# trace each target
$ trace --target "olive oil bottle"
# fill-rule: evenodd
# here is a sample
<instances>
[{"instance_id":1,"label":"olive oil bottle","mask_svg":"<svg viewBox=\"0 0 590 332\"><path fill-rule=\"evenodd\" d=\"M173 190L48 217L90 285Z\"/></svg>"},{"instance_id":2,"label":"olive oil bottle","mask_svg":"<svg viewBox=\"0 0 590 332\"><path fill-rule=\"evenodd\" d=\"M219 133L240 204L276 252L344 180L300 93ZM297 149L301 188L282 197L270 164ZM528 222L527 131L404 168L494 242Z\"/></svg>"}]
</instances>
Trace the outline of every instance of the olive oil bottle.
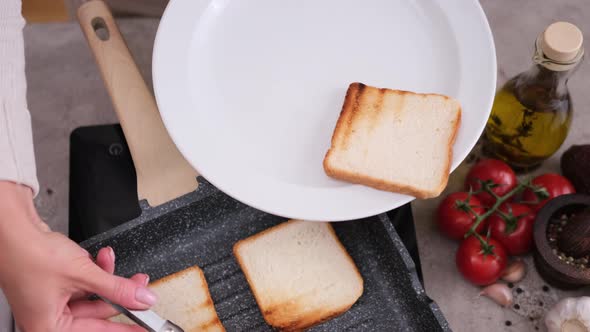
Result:
<instances>
[{"instance_id":1,"label":"olive oil bottle","mask_svg":"<svg viewBox=\"0 0 590 332\"><path fill-rule=\"evenodd\" d=\"M484 150L518 169L530 169L539 165L557 151L567 136L572 119L573 107L567 84L569 78L583 58L584 50L582 46L583 38L581 31L573 24L565 22L557 22L550 25L537 39L535 43L534 65L528 70L510 79L496 94L490 117L486 125Z\"/></svg>"}]
</instances>

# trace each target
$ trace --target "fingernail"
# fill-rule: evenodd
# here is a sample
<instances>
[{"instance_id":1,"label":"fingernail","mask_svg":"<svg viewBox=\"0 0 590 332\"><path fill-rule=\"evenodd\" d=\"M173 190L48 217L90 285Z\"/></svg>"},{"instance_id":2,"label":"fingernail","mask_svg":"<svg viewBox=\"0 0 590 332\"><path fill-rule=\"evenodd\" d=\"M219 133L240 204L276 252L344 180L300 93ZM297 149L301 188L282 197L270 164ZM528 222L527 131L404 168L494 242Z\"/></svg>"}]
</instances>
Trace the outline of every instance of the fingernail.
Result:
<instances>
[{"instance_id":1,"label":"fingernail","mask_svg":"<svg viewBox=\"0 0 590 332\"><path fill-rule=\"evenodd\" d=\"M108 246L107 249L108 247L108 252L113 262L115 262L115 253L112 247Z\"/></svg>"},{"instance_id":2,"label":"fingernail","mask_svg":"<svg viewBox=\"0 0 590 332\"><path fill-rule=\"evenodd\" d=\"M157 301L157 296L152 291L147 288L143 287L140 287L136 289L135 298L137 301L150 306L154 305Z\"/></svg>"},{"instance_id":3,"label":"fingernail","mask_svg":"<svg viewBox=\"0 0 590 332\"><path fill-rule=\"evenodd\" d=\"M141 274L141 275L143 279L143 285L146 286L149 284L150 279L149 275L145 274Z\"/></svg>"}]
</instances>

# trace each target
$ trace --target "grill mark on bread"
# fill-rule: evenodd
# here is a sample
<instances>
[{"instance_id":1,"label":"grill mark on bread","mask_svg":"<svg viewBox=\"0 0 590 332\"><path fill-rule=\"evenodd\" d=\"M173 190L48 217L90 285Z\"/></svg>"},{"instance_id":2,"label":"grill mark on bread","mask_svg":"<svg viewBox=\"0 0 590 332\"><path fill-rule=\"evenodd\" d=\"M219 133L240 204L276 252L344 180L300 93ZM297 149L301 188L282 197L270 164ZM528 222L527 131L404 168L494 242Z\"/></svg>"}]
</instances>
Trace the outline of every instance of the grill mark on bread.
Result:
<instances>
[{"instance_id":1,"label":"grill mark on bread","mask_svg":"<svg viewBox=\"0 0 590 332\"><path fill-rule=\"evenodd\" d=\"M460 105L459 107L459 111L456 116L455 123L454 125L455 129L453 133L449 139L449 141L448 145L452 147L454 145L456 138L458 134L458 129L461 123L462 117L462 109ZM453 153L453 149L451 147L448 152L448 161L446 165L446 169L444 174L449 174L450 172L451 165ZM447 176L442 180L441 185L442 186L438 189L441 193L447 185L448 181L448 176ZM449 97L443 96L448 99Z\"/></svg>"},{"instance_id":2,"label":"grill mark on bread","mask_svg":"<svg viewBox=\"0 0 590 332\"><path fill-rule=\"evenodd\" d=\"M374 103L373 106L375 113L379 113L381 112L385 94L386 91L383 89L378 89L378 95L377 99Z\"/></svg>"},{"instance_id":3,"label":"grill mark on bread","mask_svg":"<svg viewBox=\"0 0 590 332\"><path fill-rule=\"evenodd\" d=\"M372 87L368 87L365 94L365 98L375 98L372 104L372 108L373 110L372 114L369 114L369 119L367 119L368 123L368 131L372 131L376 128L379 123L381 119L386 90L384 89L377 89Z\"/></svg>"},{"instance_id":4,"label":"grill mark on bread","mask_svg":"<svg viewBox=\"0 0 590 332\"><path fill-rule=\"evenodd\" d=\"M328 161L333 150L338 146L346 147L345 140L349 133L349 128L351 128L351 123L350 119L352 111L354 107L353 103L357 102L356 98L360 87L365 85L361 83L355 82L350 84L347 90L342 108L337 121L336 126L331 139L331 145L326 154L323 161L323 166L326 173L331 176L331 170L328 166Z\"/></svg>"},{"instance_id":5,"label":"grill mark on bread","mask_svg":"<svg viewBox=\"0 0 590 332\"><path fill-rule=\"evenodd\" d=\"M354 123L355 119L360 113L358 110L361 105L361 101L363 93L366 89L366 85L359 83L352 83L349 87L349 89L345 98L345 103L342 110L341 114L345 114L346 118L345 127L345 133L342 138L342 145L346 148L351 137L354 132L352 123Z\"/></svg>"},{"instance_id":6,"label":"grill mark on bread","mask_svg":"<svg viewBox=\"0 0 590 332\"><path fill-rule=\"evenodd\" d=\"M350 84L352 85L356 85L357 89L359 95L363 93L363 91L368 87L365 84L358 82Z\"/></svg>"},{"instance_id":7,"label":"grill mark on bread","mask_svg":"<svg viewBox=\"0 0 590 332\"><path fill-rule=\"evenodd\" d=\"M402 120L402 116L406 101L407 101L407 93L402 93L396 98L396 102L393 107L396 111L394 113L394 121L401 122Z\"/></svg>"},{"instance_id":8,"label":"grill mark on bread","mask_svg":"<svg viewBox=\"0 0 590 332\"><path fill-rule=\"evenodd\" d=\"M199 308L213 306L214 304L211 298L210 297L205 300L207 301L205 301L200 304L199 304L197 308Z\"/></svg>"},{"instance_id":9,"label":"grill mark on bread","mask_svg":"<svg viewBox=\"0 0 590 332\"><path fill-rule=\"evenodd\" d=\"M209 321L204 323L199 326L199 329L195 329L195 331L206 330L212 327L222 325L221 322L217 316L216 316L210 320Z\"/></svg>"}]
</instances>

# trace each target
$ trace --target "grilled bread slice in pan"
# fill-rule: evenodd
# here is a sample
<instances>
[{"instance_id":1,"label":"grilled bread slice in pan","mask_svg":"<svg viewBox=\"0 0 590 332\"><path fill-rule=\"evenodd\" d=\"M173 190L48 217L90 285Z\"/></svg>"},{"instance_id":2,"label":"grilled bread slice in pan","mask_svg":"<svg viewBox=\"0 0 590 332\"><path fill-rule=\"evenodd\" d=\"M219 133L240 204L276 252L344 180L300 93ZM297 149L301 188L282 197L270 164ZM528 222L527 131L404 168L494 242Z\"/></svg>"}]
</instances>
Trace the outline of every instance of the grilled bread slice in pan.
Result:
<instances>
[{"instance_id":1,"label":"grilled bread slice in pan","mask_svg":"<svg viewBox=\"0 0 590 332\"><path fill-rule=\"evenodd\" d=\"M411 195L420 198L428 198L437 196L445 189L448 179L452 157L452 149L461 119L461 107L458 101L446 96L434 94L422 94L404 91L377 88L358 83L352 83L348 89L342 110L334 131L330 148L326 155L323 163L326 174L334 178L354 183L364 184L378 189Z\"/></svg>"},{"instance_id":2,"label":"grilled bread slice in pan","mask_svg":"<svg viewBox=\"0 0 590 332\"><path fill-rule=\"evenodd\" d=\"M199 267L194 266L150 283L149 288L158 295L158 301L156 305L152 307L152 310L164 318L173 322L183 328L185 332L223 332L225 330L218 317L211 298L206 280L202 271ZM112 319L113 321L131 323L126 317L120 315Z\"/></svg>"},{"instance_id":3,"label":"grilled bread slice in pan","mask_svg":"<svg viewBox=\"0 0 590 332\"><path fill-rule=\"evenodd\" d=\"M363 280L354 262L340 242L329 223L306 222L293 220L279 225L240 241L234 247L234 253L246 277L264 318L269 325L284 331L297 331L320 323L347 311L363 293Z\"/></svg>"}]
</instances>

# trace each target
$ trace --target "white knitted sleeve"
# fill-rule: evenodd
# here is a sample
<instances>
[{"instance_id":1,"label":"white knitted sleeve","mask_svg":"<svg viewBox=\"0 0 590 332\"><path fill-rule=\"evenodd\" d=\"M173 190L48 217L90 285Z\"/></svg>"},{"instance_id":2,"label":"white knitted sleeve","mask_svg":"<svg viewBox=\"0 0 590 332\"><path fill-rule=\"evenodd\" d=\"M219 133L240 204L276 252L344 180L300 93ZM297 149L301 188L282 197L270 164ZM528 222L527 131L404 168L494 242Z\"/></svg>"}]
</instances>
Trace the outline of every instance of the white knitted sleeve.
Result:
<instances>
[{"instance_id":1,"label":"white knitted sleeve","mask_svg":"<svg viewBox=\"0 0 590 332\"><path fill-rule=\"evenodd\" d=\"M28 110L26 98L25 62L24 53L23 35L22 31L25 22L21 14L21 0L0 0L0 180L8 180L23 184L31 187L36 195L39 189L35 163L30 115Z\"/></svg>"}]
</instances>

